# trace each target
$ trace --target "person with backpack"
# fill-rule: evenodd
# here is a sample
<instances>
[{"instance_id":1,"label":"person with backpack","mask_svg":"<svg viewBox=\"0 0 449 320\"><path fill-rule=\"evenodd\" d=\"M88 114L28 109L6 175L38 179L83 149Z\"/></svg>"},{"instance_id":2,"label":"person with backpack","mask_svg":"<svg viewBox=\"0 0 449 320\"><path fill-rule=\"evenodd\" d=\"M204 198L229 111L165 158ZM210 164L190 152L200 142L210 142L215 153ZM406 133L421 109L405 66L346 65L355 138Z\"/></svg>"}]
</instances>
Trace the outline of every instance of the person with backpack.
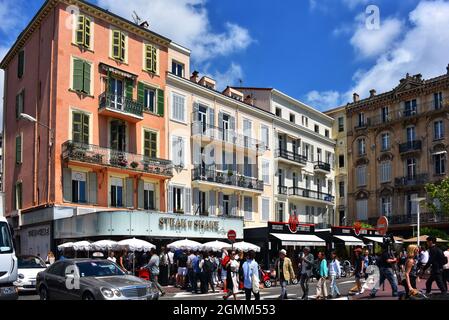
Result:
<instances>
[{"instance_id":1,"label":"person with backpack","mask_svg":"<svg viewBox=\"0 0 449 320\"><path fill-rule=\"evenodd\" d=\"M302 289L303 294L301 299L304 300L308 300L309 288L309 281L312 275L312 270L314 263L314 257L312 253L310 253L310 248L306 247L305 247L302 254L301 255L300 259L301 267L300 285Z\"/></svg>"},{"instance_id":2,"label":"person with backpack","mask_svg":"<svg viewBox=\"0 0 449 320\"><path fill-rule=\"evenodd\" d=\"M327 260L326 260L324 252L322 252L322 251L318 253L318 261L317 265L318 269L316 276L317 276L318 282L316 288L316 300L323 300L327 298L328 294L327 288L328 268Z\"/></svg>"},{"instance_id":3,"label":"person with backpack","mask_svg":"<svg viewBox=\"0 0 449 320\"><path fill-rule=\"evenodd\" d=\"M431 272L430 276L426 282L426 294L430 294L433 282L435 281L438 287L442 294L447 294L447 288L443 282L443 266L448 263L448 259L440 248L436 246L436 237L430 235L426 240L429 251L429 259L427 263L423 268L423 272L431 266Z\"/></svg>"},{"instance_id":4,"label":"person with backpack","mask_svg":"<svg viewBox=\"0 0 449 320\"><path fill-rule=\"evenodd\" d=\"M188 259L187 255L185 251L183 251L178 254L177 261L177 286L181 288L185 288L186 284L185 277L186 279L187 273L187 259Z\"/></svg>"}]
</instances>

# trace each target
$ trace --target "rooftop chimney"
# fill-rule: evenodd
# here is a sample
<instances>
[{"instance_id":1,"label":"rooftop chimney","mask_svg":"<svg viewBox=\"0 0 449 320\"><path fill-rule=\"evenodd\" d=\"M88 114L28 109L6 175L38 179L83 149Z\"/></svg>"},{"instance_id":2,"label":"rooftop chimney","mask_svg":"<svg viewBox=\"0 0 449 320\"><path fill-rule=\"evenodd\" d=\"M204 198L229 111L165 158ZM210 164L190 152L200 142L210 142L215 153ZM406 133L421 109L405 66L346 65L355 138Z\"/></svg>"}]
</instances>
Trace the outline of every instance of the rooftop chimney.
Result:
<instances>
[{"instance_id":1,"label":"rooftop chimney","mask_svg":"<svg viewBox=\"0 0 449 320\"><path fill-rule=\"evenodd\" d=\"M250 105L254 106L254 99L252 95L247 95L244 100L245 103Z\"/></svg>"},{"instance_id":2,"label":"rooftop chimney","mask_svg":"<svg viewBox=\"0 0 449 320\"><path fill-rule=\"evenodd\" d=\"M144 29L149 29L149 23L146 21L145 21L141 23L140 26L141 27L146 28Z\"/></svg>"},{"instance_id":3,"label":"rooftop chimney","mask_svg":"<svg viewBox=\"0 0 449 320\"><path fill-rule=\"evenodd\" d=\"M355 93L353 95L353 100L354 104L355 102L359 102L360 98L359 94Z\"/></svg>"},{"instance_id":4,"label":"rooftop chimney","mask_svg":"<svg viewBox=\"0 0 449 320\"><path fill-rule=\"evenodd\" d=\"M194 71L191 76L190 79L193 82L198 83L199 79L199 73L198 71Z\"/></svg>"},{"instance_id":5,"label":"rooftop chimney","mask_svg":"<svg viewBox=\"0 0 449 320\"><path fill-rule=\"evenodd\" d=\"M370 96L371 98L375 96L376 95L376 91L377 90L374 89L370 90Z\"/></svg>"}]
</instances>

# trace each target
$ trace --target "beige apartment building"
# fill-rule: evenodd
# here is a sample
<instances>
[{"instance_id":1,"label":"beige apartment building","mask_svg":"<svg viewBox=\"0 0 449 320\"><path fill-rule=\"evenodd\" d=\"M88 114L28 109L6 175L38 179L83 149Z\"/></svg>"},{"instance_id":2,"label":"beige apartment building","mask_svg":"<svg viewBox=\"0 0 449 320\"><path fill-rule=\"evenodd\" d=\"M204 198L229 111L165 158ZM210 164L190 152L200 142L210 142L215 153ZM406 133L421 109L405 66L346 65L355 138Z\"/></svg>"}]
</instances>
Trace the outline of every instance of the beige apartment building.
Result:
<instances>
[{"instance_id":1,"label":"beige apartment building","mask_svg":"<svg viewBox=\"0 0 449 320\"><path fill-rule=\"evenodd\" d=\"M447 176L447 154L449 139L446 134L448 130L449 92L449 65L446 74L430 79L423 79L421 75L406 75L394 89L378 95L375 90L371 90L368 98L360 100L358 94L354 94L354 101L346 106L348 167L347 186L347 219L346 224L350 225L355 221L365 221L375 225L378 217L383 215L389 217L391 229L409 228L416 223L418 208L418 198L427 196L424 188L426 183L439 181ZM447 224L447 220L437 215L424 213L425 208L421 207L421 225L442 226Z\"/></svg>"}]
</instances>

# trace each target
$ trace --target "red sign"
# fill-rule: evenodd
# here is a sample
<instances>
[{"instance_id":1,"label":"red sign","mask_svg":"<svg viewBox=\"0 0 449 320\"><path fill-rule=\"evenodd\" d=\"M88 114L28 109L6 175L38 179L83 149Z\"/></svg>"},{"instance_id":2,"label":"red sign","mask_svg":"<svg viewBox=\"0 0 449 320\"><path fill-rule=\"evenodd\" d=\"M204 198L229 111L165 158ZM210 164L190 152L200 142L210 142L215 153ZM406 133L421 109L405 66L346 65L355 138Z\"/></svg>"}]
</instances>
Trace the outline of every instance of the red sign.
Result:
<instances>
[{"instance_id":1,"label":"red sign","mask_svg":"<svg viewBox=\"0 0 449 320\"><path fill-rule=\"evenodd\" d=\"M288 223L289 229L292 233L296 233L298 231L298 227L299 221L298 216L294 212L290 215Z\"/></svg>"},{"instance_id":2,"label":"red sign","mask_svg":"<svg viewBox=\"0 0 449 320\"><path fill-rule=\"evenodd\" d=\"M377 228L381 236L382 235L386 235L386 234L388 230L388 221L387 217L383 216L382 216L378 219L377 224Z\"/></svg>"},{"instance_id":3,"label":"red sign","mask_svg":"<svg viewBox=\"0 0 449 320\"><path fill-rule=\"evenodd\" d=\"M236 232L233 230L229 230L227 234L227 237L229 241L234 242L235 242L236 238Z\"/></svg>"},{"instance_id":4,"label":"red sign","mask_svg":"<svg viewBox=\"0 0 449 320\"><path fill-rule=\"evenodd\" d=\"M358 236L360 235L360 232L362 228L362 223L360 222L355 222L353 227L355 232L355 235Z\"/></svg>"}]
</instances>

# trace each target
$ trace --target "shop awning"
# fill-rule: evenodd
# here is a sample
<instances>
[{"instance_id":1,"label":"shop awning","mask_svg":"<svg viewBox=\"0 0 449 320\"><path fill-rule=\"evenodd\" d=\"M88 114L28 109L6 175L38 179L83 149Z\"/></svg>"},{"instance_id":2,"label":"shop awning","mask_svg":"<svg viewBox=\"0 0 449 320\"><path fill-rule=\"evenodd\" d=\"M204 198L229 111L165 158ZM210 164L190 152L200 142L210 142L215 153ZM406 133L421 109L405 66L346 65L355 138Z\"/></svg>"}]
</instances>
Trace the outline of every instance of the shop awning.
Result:
<instances>
[{"instance_id":1,"label":"shop awning","mask_svg":"<svg viewBox=\"0 0 449 320\"><path fill-rule=\"evenodd\" d=\"M338 235L334 235L334 237L345 242L345 245L350 246L364 246L364 244L361 240L357 238L352 236Z\"/></svg>"},{"instance_id":2,"label":"shop awning","mask_svg":"<svg viewBox=\"0 0 449 320\"><path fill-rule=\"evenodd\" d=\"M315 235L303 234L289 234L271 233L271 235L277 238L282 241L282 245L285 246L325 246L326 244L324 240L319 237Z\"/></svg>"},{"instance_id":3,"label":"shop awning","mask_svg":"<svg viewBox=\"0 0 449 320\"><path fill-rule=\"evenodd\" d=\"M383 243L383 237L369 236L365 236L364 238L370 241L376 242L379 243Z\"/></svg>"}]
</instances>

